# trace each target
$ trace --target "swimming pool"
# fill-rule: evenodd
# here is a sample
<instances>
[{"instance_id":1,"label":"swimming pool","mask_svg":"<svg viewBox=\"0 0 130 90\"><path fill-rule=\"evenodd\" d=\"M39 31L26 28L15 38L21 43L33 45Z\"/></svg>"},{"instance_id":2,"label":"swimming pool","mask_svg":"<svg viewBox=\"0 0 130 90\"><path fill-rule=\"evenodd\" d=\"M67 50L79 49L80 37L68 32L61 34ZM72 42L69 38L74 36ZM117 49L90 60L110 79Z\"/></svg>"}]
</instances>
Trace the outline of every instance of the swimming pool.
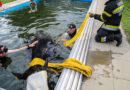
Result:
<instances>
[{"instance_id":1,"label":"swimming pool","mask_svg":"<svg viewBox=\"0 0 130 90\"><path fill-rule=\"evenodd\" d=\"M90 5L90 3L86 2L73 1L68 0L64 1L56 0L57 1L51 0L46 0L48 1L39 2L38 5L38 12L29 14L28 11L29 11L29 7L25 7L17 11L12 12L6 15L0 17L0 25L1 29L0 30L0 44L6 45L9 49L18 48L26 45L29 40L30 37L34 35L38 32L41 32L49 34L53 40L55 40L67 30L67 24L71 23L72 22L76 24L78 28L84 19L85 16ZM30 56L29 52L25 50L17 53L14 53L7 56L10 57L12 61L10 65L8 66L6 70L1 68L0 69L0 87L5 88L8 90L14 90L25 89L25 85L26 85L24 81L16 80L15 77L9 72L24 72L27 67L29 62ZM60 49L59 47L59 52L61 53L61 57L65 60L68 56L70 52L70 50L61 45Z\"/></svg>"}]
</instances>

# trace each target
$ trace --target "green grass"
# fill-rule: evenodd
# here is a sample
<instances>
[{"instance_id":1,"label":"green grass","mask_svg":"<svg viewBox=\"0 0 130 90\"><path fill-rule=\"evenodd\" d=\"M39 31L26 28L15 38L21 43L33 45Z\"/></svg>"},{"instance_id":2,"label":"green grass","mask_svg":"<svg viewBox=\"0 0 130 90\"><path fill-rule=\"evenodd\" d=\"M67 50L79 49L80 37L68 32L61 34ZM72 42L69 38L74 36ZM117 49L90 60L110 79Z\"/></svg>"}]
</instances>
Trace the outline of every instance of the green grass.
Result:
<instances>
[{"instance_id":1,"label":"green grass","mask_svg":"<svg viewBox=\"0 0 130 90\"><path fill-rule=\"evenodd\" d=\"M126 33L129 43L130 43L130 11L127 10L130 9L130 0L123 0L125 7L124 11L123 12L122 23L123 21L123 27Z\"/></svg>"},{"instance_id":2,"label":"green grass","mask_svg":"<svg viewBox=\"0 0 130 90\"><path fill-rule=\"evenodd\" d=\"M0 0L1 1L2 1L2 5L3 4L10 2L15 1L17 0Z\"/></svg>"}]
</instances>

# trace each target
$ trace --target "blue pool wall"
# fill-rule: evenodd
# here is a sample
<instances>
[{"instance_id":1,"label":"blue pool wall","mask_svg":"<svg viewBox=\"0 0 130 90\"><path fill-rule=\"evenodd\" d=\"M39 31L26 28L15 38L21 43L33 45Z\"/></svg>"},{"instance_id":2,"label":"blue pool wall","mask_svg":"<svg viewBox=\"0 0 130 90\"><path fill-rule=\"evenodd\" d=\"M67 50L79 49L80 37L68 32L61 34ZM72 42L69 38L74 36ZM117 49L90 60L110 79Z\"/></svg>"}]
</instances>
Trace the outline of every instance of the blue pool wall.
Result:
<instances>
[{"instance_id":1,"label":"blue pool wall","mask_svg":"<svg viewBox=\"0 0 130 90\"><path fill-rule=\"evenodd\" d=\"M28 6L30 3L30 1L27 1L27 2L20 4L10 8L6 9L1 12L0 11L0 15L3 15L8 13L9 12L14 11L20 9L25 6ZM80 0L78 1L87 2L92 2L92 0ZM33 0L36 2L43 1L41 0Z\"/></svg>"}]
</instances>

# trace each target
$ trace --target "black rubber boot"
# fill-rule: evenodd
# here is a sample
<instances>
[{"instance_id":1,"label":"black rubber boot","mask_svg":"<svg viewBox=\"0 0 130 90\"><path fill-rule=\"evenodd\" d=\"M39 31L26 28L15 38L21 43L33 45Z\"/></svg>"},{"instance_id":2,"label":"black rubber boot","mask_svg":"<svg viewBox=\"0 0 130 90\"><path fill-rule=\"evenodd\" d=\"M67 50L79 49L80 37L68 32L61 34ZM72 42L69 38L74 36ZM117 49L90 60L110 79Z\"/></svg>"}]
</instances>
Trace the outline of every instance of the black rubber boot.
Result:
<instances>
[{"instance_id":1,"label":"black rubber boot","mask_svg":"<svg viewBox=\"0 0 130 90\"><path fill-rule=\"evenodd\" d=\"M118 45L119 47L122 42L122 35L120 34L115 34L114 36L114 40L118 41L117 42L116 46L118 47Z\"/></svg>"},{"instance_id":2,"label":"black rubber boot","mask_svg":"<svg viewBox=\"0 0 130 90\"><path fill-rule=\"evenodd\" d=\"M114 34L112 33L113 34L108 34L107 37L106 42L113 42L114 40Z\"/></svg>"}]
</instances>

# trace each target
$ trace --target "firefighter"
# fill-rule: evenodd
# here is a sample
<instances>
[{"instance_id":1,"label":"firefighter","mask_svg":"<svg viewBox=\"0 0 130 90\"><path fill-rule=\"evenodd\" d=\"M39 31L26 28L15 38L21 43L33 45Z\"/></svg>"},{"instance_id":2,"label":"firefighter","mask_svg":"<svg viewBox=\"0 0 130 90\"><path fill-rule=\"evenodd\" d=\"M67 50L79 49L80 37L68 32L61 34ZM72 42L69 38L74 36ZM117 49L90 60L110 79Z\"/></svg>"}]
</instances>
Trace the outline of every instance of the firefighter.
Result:
<instances>
[{"instance_id":1,"label":"firefighter","mask_svg":"<svg viewBox=\"0 0 130 90\"><path fill-rule=\"evenodd\" d=\"M37 11L37 4L38 3L34 2L34 0L30 0L31 3L29 5L30 9L29 13L32 13Z\"/></svg>"},{"instance_id":2,"label":"firefighter","mask_svg":"<svg viewBox=\"0 0 130 90\"><path fill-rule=\"evenodd\" d=\"M39 41L34 41L33 43L27 46L22 47L18 49L8 50L8 48L6 46L2 45L0 45L0 67L4 67L7 68L8 64L12 63L11 62L11 59L7 57L8 54L20 51L22 50L31 48L35 46L38 42Z\"/></svg>"},{"instance_id":3,"label":"firefighter","mask_svg":"<svg viewBox=\"0 0 130 90\"><path fill-rule=\"evenodd\" d=\"M124 7L122 0L110 0L105 3L105 8L102 14L102 15L91 13L91 12L89 13L91 18L94 17L94 19L96 19L100 21L104 22L97 32L97 36L96 34L95 39L97 42L105 43L106 42L111 42L115 40L117 41L117 42L116 46L120 46L120 45L122 42L122 36L121 32L119 28L121 19L122 18L122 14Z\"/></svg>"},{"instance_id":4,"label":"firefighter","mask_svg":"<svg viewBox=\"0 0 130 90\"><path fill-rule=\"evenodd\" d=\"M0 11L1 13L4 9L2 6L2 2L0 0Z\"/></svg>"},{"instance_id":5,"label":"firefighter","mask_svg":"<svg viewBox=\"0 0 130 90\"><path fill-rule=\"evenodd\" d=\"M58 40L59 41L60 40L64 42L64 41L69 40L74 37L77 32L76 25L72 23L70 24L68 24L68 31L63 34Z\"/></svg>"}]
</instances>

